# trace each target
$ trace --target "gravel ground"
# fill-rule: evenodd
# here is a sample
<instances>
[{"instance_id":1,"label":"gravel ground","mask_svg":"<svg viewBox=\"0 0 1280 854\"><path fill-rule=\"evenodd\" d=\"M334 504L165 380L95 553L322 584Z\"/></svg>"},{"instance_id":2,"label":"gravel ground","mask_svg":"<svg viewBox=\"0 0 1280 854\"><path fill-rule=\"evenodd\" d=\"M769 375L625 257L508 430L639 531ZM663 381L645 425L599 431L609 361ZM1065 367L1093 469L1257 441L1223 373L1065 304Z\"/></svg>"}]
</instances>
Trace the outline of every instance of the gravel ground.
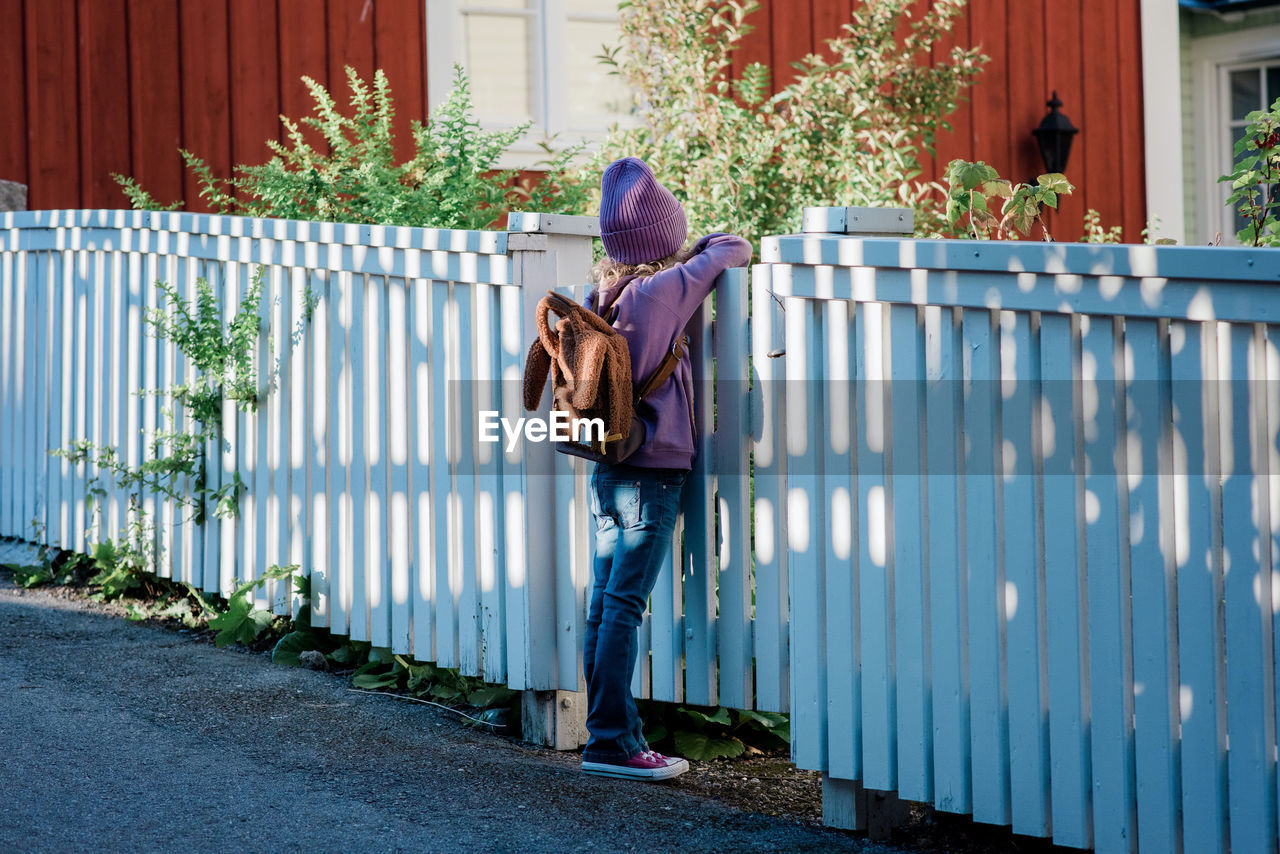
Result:
<instances>
[{"instance_id":1,"label":"gravel ground","mask_svg":"<svg viewBox=\"0 0 1280 854\"><path fill-rule=\"evenodd\" d=\"M820 778L777 757L701 763L672 783L654 785L582 775L576 753L560 753L463 727L453 715L436 708L350 691L347 677L272 665L267 655L216 647L189 632L123 620L124 608L90 601L74 587L17 588L7 572L0 572L0 810L0 850L45 851L101 850L440 851L468 847L483 851L809 851L906 852L1050 851L1046 844L918 809L888 845L821 825ZM13 563L16 544L0 542L0 563Z\"/></svg>"}]
</instances>

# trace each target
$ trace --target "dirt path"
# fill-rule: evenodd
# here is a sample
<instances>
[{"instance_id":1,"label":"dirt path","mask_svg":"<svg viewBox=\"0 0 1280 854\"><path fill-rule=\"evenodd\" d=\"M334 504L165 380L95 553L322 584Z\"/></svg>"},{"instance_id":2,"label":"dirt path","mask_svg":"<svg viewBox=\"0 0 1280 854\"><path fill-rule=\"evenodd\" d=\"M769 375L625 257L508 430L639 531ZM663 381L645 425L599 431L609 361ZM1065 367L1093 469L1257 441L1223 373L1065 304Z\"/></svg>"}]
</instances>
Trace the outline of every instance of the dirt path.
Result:
<instances>
[{"instance_id":1,"label":"dirt path","mask_svg":"<svg viewBox=\"0 0 1280 854\"><path fill-rule=\"evenodd\" d=\"M5 576L0 579L0 821L0 850L361 850L454 851L678 850L895 851L838 831L761 815L674 787L588 777L578 771L578 757L520 745L463 727L441 710L348 691L345 678L272 665L266 656L221 650L170 631L103 614L99 606L41 591L22 591Z\"/></svg>"}]
</instances>

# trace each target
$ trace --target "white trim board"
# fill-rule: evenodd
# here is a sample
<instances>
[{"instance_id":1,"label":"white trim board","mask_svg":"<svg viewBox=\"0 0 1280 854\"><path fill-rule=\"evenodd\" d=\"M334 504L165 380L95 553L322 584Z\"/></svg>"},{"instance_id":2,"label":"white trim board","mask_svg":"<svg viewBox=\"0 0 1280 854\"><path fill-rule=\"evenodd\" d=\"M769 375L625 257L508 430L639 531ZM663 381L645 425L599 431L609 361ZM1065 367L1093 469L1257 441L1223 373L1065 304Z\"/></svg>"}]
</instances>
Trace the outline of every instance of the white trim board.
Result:
<instances>
[{"instance_id":1,"label":"white trim board","mask_svg":"<svg viewBox=\"0 0 1280 854\"><path fill-rule=\"evenodd\" d=\"M1144 140L1147 218L1159 221L1153 225L1153 237L1170 237L1180 242L1186 242L1182 176L1184 172L1181 145L1169 145L1169 139L1181 140L1180 24L1177 0L1141 0L1141 34L1143 81Z\"/></svg>"}]
</instances>

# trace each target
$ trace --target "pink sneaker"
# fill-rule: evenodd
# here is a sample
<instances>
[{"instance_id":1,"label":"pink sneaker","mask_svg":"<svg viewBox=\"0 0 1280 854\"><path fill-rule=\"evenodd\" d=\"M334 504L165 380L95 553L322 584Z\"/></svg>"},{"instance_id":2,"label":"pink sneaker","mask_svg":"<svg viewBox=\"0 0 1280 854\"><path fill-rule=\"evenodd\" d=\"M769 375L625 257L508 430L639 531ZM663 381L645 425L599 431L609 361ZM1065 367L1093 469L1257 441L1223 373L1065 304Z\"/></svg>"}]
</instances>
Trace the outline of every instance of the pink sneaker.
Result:
<instances>
[{"instance_id":1,"label":"pink sneaker","mask_svg":"<svg viewBox=\"0 0 1280 854\"><path fill-rule=\"evenodd\" d=\"M673 778L689 770L688 761L682 758L667 757L652 750L648 750L622 763L604 763L584 760L581 765L583 771L589 774L650 781L657 781Z\"/></svg>"}]
</instances>

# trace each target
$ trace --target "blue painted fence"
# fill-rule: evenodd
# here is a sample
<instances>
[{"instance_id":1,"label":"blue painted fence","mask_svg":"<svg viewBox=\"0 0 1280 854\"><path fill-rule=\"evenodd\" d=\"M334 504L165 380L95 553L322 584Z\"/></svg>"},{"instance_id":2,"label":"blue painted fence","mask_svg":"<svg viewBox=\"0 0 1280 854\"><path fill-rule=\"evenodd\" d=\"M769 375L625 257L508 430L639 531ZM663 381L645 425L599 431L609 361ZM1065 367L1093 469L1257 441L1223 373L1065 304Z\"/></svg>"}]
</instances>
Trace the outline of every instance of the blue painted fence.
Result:
<instances>
[{"instance_id":1,"label":"blue painted fence","mask_svg":"<svg viewBox=\"0 0 1280 854\"><path fill-rule=\"evenodd\" d=\"M245 485L238 517L198 523L161 495L139 494L159 574L223 594L274 564L296 564L310 577L316 626L523 690L578 690L591 543L585 512L586 464L550 460L548 447L522 443L512 451L478 440L474 414L485 408L520 417L519 382L537 300L551 287L583 292L596 223L588 218L514 214L507 232L432 230L125 211L43 211L0 215L0 534L82 551L94 542L126 536L131 499L94 469L47 453L82 438L110 448L132 466L148 458L156 432L186 424L183 408L164 395L138 394L192 377L193 369L171 343L148 334L144 312L161 305L156 280L170 282L190 301L200 277L212 284L229 321L257 271L266 283L254 360L261 405L251 414L225 403L221 442L209 448L212 489L239 477ZM684 546L673 549L643 625L643 659L634 684L637 696L770 709L784 699L775 691L754 695L749 553L738 525L721 526L734 551L716 556L713 490L691 490L681 521ZM695 321L699 370L708 372L716 345L732 359L746 359L736 332L746 320L743 276L727 274L720 286L736 334L714 342L709 312ZM285 583L268 582L256 604L282 614L296 611L300 600ZM720 489L725 506L745 507L746 478L737 478ZM709 399L702 406L704 461L714 454ZM99 501L85 501L95 483L106 489ZM777 648L771 665L785 667L785 648Z\"/></svg>"},{"instance_id":2,"label":"blue painted fence","mask_svg":"<svg viewBox=\"0 0 1280 854\"><path fill-rule=\"evenodd\" d=\"M754 276L753 325L756 355L782 344L786 356L753 361L770 430L756 445L757 570L785 561L791 602L791 705L794 758L799 766L1035 836L1101 851L1275 852L1277 844L1277 660L1280 638L1280 253L1266 250L863 239L830 233L766 238Z\"/></svg>"},{"instance_id":3,"label":"blue painted fence","mask_svg":"<svg viewBox=\"0 0 1280 854\"><path fill-rule=\"evenodd\" d=\"M794 761L802 768L1068 845L1108 851L1276 851L1278 666L1280 651L1280 256L1263 250L923 241L814 233L765 239L748 300L743 271L730 271L692 327L701 452L676 541L646 614L635 694L669 700L791 711ZM222 592L273 563L298 563L312 578L317 625L523 689L576 690L591 546L584 462L553 461L547 446L480 444L464 417L484 404L519 417L519 380L537 299L550 287L581 296L595 223L579 218L514 215L507 233L364 227L142 212L60 211L0 216L0 533L77 549L121 533L131 513L125 494L84 502L96 472L46 453L87 437L139 463L174 402L137 393L190 375L172 344L144 335L142 312L157 305L156 279L173 282L189 297L199 276L214 284L230 318L256 269L267 283L256 362L263 405L247 416L228 404L215 478L247 484L239 518L195 525L155 495L143 495L161 574ZM287 588L270 586L258 602L283 614L298 605ZM824 217L848 230L859 216Z\"/></svg>"}]
</instances>

